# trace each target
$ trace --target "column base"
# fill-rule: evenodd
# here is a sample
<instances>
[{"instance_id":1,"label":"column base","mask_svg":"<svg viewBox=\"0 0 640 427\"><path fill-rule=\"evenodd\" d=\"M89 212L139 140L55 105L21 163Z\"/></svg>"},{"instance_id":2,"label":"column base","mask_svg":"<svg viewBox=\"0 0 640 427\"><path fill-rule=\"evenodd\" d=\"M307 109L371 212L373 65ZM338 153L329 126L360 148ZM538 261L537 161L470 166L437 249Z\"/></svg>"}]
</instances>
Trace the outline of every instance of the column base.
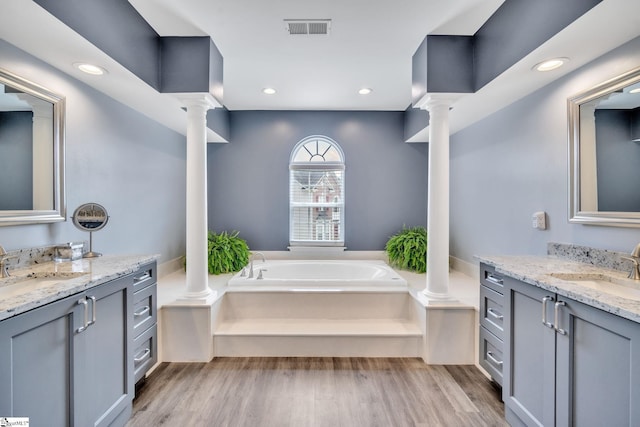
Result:
<instances>
[{"instance_id":1,"label":"column base","mask_svg":"<svg viewBox=\"0 0 640 427\"><path fill-rule=\"evenodd\" d=\"M475 308L461 304L457 307L448 307L441 301L425 308L425 318L423 346L423 359L427 364L444 365L457 365L474 364L476 347L475 334L477 329Z\"/></svg>"},{"instance_id":2,"label":"column base","mask_svg":"<svg viewBox=\"0 0 640 427\"><path fill-rule=\"evenodd\" d=\"M432 292L427 289L423 289L422 293L426 298L432 301L438 301L449 302L455 300L452 296L447 293L440 293Z\"/></svg>"},{"instance_id":3,"label":"column base","mask_svg":"<svg viewBox=\"0 0 640 427\"><path fill-rule=\"evenodd\" d=\"M202 300L192 299L190 300L178 300L169 304L163 305L158 315L159 329L159 351L162 362L209 362L214 358L213 345L213 321L216 317L219 309L219 302L206 303Z\"/></svg>"},{"instance_id":4,"label":"column base","mask_svg":"<svg viewBox=\"0 0 640 427\"><path fill-rule=\"evenodd\" d=\"M210 305L217 299L218 295L217 291L212 291L209 287L205 290L200 292L186 292L183 296L178 298L177 301L186 305Z\"/></svg>"}]
</instances>

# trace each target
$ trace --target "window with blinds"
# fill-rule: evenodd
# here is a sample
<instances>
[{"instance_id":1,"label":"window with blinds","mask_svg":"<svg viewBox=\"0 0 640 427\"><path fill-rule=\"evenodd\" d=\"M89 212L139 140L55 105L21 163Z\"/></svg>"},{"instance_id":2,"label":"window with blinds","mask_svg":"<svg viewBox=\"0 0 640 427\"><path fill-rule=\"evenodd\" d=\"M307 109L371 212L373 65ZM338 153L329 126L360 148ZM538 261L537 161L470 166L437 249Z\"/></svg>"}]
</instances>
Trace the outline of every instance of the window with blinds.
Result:
<instances>
[{"instance_id":1,"label":"window with blinds","mask_svg":"<svg viewBox=\"0 0 640 427\"><path fill-rule=\"evenodd\" d=\"M290 244L304 246L344 246L344 156L341 149L335 141L323 136L313 136L300 141L294 148L291 155L289 187L290 201Z\"/></svg>"}]
</instances>

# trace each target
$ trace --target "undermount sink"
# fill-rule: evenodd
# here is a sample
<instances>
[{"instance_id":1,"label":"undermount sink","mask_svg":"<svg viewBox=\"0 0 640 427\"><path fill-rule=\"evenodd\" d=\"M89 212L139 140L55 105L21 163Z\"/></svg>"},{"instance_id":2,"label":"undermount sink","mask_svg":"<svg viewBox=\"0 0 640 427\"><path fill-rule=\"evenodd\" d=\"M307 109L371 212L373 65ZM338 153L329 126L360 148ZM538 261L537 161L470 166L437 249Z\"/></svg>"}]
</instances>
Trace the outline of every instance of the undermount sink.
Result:
<instances>
[{"instance_id":1,"label":"undermount sink","mask_svg":"<svg viewBox=\"0 0 640 427\"><path fill-rule=\"evenodd\" d=\"M609 293L621 297L640 301L640 282L631 279L627 279L600 274L563 273L552 273L550 276L563 280L581 285L595 290Z\"/></svg>"},{"instance_id":2,"label":"undermount sink","mask_svg":"<svg viewBox=\"0 0 640 427\"><path fill-rule=\"evenodd\" d=\"M24 278L20 278L16 281L6 285L0 285L0 298L8 298L39 289L45 288L55 284L60 284L65 282L87 274L86 272L75 272L71 273L47 273L40 276L25 276Z\"/></svg>"}]
</instances>

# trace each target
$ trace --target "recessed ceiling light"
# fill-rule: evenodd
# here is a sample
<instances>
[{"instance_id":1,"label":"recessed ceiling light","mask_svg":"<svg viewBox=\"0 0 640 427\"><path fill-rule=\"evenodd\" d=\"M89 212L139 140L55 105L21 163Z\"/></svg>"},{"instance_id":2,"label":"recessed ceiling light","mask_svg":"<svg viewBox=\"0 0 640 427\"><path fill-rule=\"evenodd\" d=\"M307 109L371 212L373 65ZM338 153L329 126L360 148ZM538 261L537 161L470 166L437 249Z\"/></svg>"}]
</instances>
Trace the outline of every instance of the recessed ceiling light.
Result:
<instances>
[{"instance_id":1,"label":"recessed ceiling light","mask_svg":"<svg viewBox=\"0 0 640 427\"><path fill-rule=\"evenodd\" d=\"M547 60L537 64L533 68L534 70L543 72L548 71L554 70L560 67L570 60L569 58L563 57L558 57L560 58L555 58Z\"/></svg>"},{"instance_id":2,"label":"recessed ceiling light","mask_svg":"<svg viewBox=\"0 0 640 427\"><path fill-rule=\"evenodd\" d=\"M373 90L370 88L363 88L358 91L358 93L361 95L366 95L370 94Z\"/></svg>"},{"instance_id":3,"label":"recessed ceiling light","mask_svg":"<svg viewBox=\"0 0 640 427\"><path fill-rule=\"evenodd\" d=\"M268 95L272 95L276 93L276 90L273 88L267 87L262 90L263 93Z\"/></svg>"},{"instance_id":4,"label":"recessed ceiling light","mask_svg":"<svg viewBox=\"0 0 640 427\"><path fill-rule=\"evenodd\" d=\"M632 94L636 94L640 93L640 88L636 88L631 90L628 92Z\"/></svg>"},{"instance_id":5,"label":"recessed ceiling light","mask_svg":"<svg viewBox=\"0 0 640 427\"><path fill-rule=\"evenodd\" d=\"M88 74L97 76L99 75L103 75L107 73L106 69L96 65L88 63L74 63L73 65L81 71Z\"/></svg>"}]
</instances>

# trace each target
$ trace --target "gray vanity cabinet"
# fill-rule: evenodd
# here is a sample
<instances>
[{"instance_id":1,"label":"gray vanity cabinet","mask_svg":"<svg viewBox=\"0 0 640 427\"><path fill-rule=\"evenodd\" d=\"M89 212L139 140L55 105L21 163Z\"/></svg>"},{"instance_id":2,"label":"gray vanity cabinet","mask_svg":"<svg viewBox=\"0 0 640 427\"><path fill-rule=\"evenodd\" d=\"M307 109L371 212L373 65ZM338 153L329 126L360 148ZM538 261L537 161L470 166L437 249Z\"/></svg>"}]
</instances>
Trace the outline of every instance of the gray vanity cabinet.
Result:
<instances>
[{"instance_id":1,"label":"gray vanity cabinet","mask_svg":"<svg viewBox=\"0 0 640 427\"><path fill-rule=\"evenodd\" d=\"M556 336L556 423L560 426L587 426L591 425L626 426L640 426L640 324L569 299L559 297L559 318L556 325L560 331Z\"/></svg>"},{"instance_id":2,"label":"gray vanity cabinet","mask_svg":"<svg viewBox=\"0 0 640 427\"><path fill-rule=\"evenodd\" d=\"M76 387L73 383L76 369L74 363L80 359L81 345L75 338L75 330L83 326L83 308L77 303L83 294L70 297L0 322L0 412L1 416L30 417L30 425L63 426L71 426L73 419L72 397Z\"/></svg>"},{"instance_id":3,"label":"gray vanity cabinet","mask_svg":"<svg viewBox=\"0 0 640 427\"><path fill-rule=\"evenodd\" d=\"M505 294L505 320L503 382L503 400L505 404L505 416L512 426L524 425L529 426L554 426L555 420L555 331L542 324L542 300L555 295L542 289L515 280L504 276Z\"/></svg>"},{"instance_id":4,"label":"gray vanity cabinet","mask_svg":"<svg viewBox=\"0 0 640 427\"><path fill-rule=\"evenodd\" d=\"M505 276L505 350L503 396L506 417L512 426L526 425L563 426L640 426L640 324Z\"/></svg>"},{"instance_id":5,"label":"gray vanity cabinet","mask_svg":"<svg viewBox=\"0 0 640 427\"><path fill-rule=\"evenodd\" d=\"M133 324L130 317L133 307L133 294L132 287L133 277L129 275L86 291L87 299L96 298L96 302L88 305L91 318L95 315L96 320L83 333L79 333L75 336L83 341L81 357L76 362L76 367L80 373L75 380L80 392L76 393L74 407L79 426L100 426L123 425L130 416L134 390L132 354L133 350L132 342ZM119 422L113 423L117 418Z\"/></svg>"},{"instance_id":6,"label":"gray vanity cabinet","mask_svg":"<svg viewBox=\"0 0 640 427\"><path fill-rule=\"evenodd\" d=\"M480 299L479 334L479 363L490 375L497 384L502 385L503 379L503 365L504 313L504 288L502 275L496 273L494 268L485 264L481 264L480 274L481 273Z\"/></svg>"},{"instance_id":7,"label":"gray vanity cabinet","mask_svg":"<svg viewBox=\"0 0 640 427\"><path fill-rule=\"evenodd\" d=\"M132 276L128 275L0 322L0 415L29 417L31 426L95 426L124 425L130 415L133 396L132 325L129 315L132 311Z\"/></svg>"},{"instance_id":8,"label":"gray vanity cabinet","mask_svg":"<svg viewBox=\"0 0 640 427\"><path fill-rule=\"evenodd\" d=\"M133 341L133 353L134 381L136 384L141 383L150 368L156 364L157 358L157 267L155 262L141 267L140 272L134 276L133 297L134 304L132 321L134 326Z\"/></svg>"}]
</instances>

